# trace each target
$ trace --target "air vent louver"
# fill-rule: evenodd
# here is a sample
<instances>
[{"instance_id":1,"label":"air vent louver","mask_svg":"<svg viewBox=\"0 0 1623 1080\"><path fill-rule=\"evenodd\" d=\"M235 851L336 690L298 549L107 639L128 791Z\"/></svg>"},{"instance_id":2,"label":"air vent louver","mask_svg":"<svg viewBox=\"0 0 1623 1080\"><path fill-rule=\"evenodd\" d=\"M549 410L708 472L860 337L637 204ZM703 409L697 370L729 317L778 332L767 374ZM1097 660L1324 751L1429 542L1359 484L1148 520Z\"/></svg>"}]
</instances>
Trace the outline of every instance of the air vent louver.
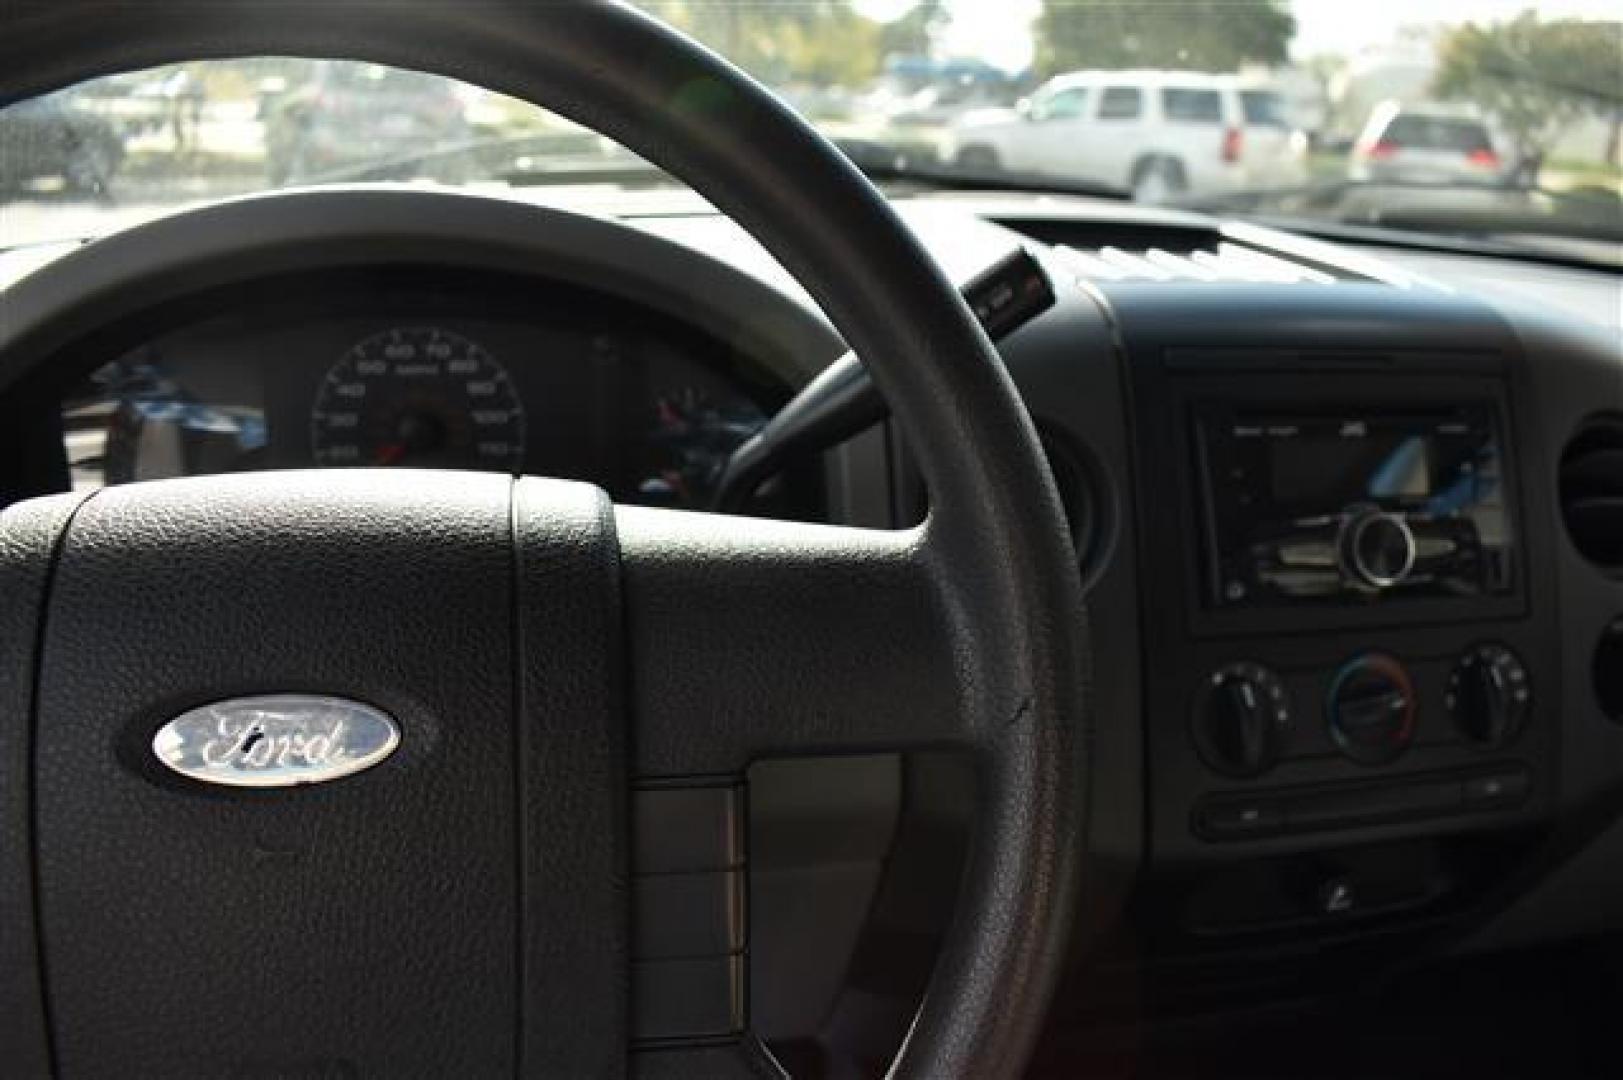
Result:
<instances>
[{"instance_id":1,"label":"air vent louver","mask_svg":"<svg viewBox=\"0 0 1623 1080\"><path fill-rule=\"evenodd\" d=\"M1338 280L1333 275L1292 260L1240 244L1222 242L1215 249L1178 252L1152 247L1136 251L1110 244L1091 249L1060 245L1055 248L1056 257L1082 279L1097 282L1176 282L1305 284L1328 285Z\"/></svg>"},{"instance_id":2,"label":"air vent louver","mask_svg":"<svg viewBox=\"0 0 1623 1080\"><path fill-rule=\"evenodd\" d=\"M1561 460L1559 486L1562 513L1571 542L1584 557L1610 575L1623 576L1623 416L1608 416L1587 420L1568 443Z\"/></svg>"}]
</instances>

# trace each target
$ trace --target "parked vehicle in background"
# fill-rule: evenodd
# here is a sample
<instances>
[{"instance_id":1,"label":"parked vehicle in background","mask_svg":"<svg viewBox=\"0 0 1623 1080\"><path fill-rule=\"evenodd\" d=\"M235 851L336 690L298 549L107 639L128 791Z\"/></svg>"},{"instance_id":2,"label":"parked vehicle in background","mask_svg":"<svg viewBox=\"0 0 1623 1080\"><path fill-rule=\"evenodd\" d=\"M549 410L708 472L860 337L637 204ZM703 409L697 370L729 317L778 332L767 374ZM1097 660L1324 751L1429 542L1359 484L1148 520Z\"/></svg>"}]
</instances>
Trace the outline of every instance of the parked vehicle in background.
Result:
<instances>
[{"instance_id":1,"label":"parked vehicle in background","mask_svg":"<svg viewBox=\"0 0 1623 1080\"><path fill-rule=\"evenodd\" d=\"M63 94L54 94L17 103L0 110L0 144L7 148L0 156L0 191L11 192L45 181L56 181L74 193L105 195L124 157L123 140L114 124Z\"/></svg>"},{"instance_id":2,"label":"parked vehicle in background","mask_svg":"<svg viewBox=\"0 0 1623 1080\"><path fill-rule=\"evenodd\" d=\"M950 160L954 124L967 113L984 109L1009 110L1025 89L1022 77L982 62L961 59L941 60L906 55L889 57L883 75L850 104L847 116L819 116L819 127L843 146L864 146L870 152L893 155L898 161L929 164Z\"/></svg>"},{"instance_id":3,"label":"parked vehicle in background","mask_svg":"<svg viewBox=\"0 0 1623 1080\"><path fill-rule=\"evenodd\" d=\"M1292 186L1305 180L1306 139L1287 125L1282 97L1273 89L1248 83L1239 76L1173 71L1101 71L1066 74L1052 79L1015 110L981 111L964 115L954 127L954 160L966 169L998 169L1097 181L1130 189L1140 201L1161 201L1185 193L1208 193L1265 186Z\"/></svg>"},{"instance_id":4,"label":"parked vehicle in background","mask_svg":"<svg viewBox=\"0 0 1623 1080\"><path fill-rule=\"evenodd\" d=\"M1509 179L1510 171L1497 150L1487 124L1479 116L1444 106L1410 106L1388 101L1376 107L1354 144L1349 160L1349 177L1354 180L1428 184L1471 182L1497 184Z\"/></svg>"},{"instance_id":5,"label":"parked vehicle in background","mask_svg":"<svg viewBox=\"0 0 1623 1080\"><path fill-rule=\"evenodd\" d=\"M150 71L108 77L74 90L72 97L73 105L107 120L125 142L145 136L162 129L168 121L170 114L164 95L164 86L170 74L169 69L155 69Z\"/></svg>"},{"instance_id":6,"label":"parked vehicle in background","mask_svg":"<svg viewBox=\"0 0 1623 1080\"><path fill-rule=\"evenodd\" d=\"M264 124L267 171L273 183L300 182L329 176L349 167L392 159L434 162L431 151L455 149L470 139L464 104L449 81L415 72L374 65L319 63L313 64L309 79L262 97L259 107ZM452 176L434 176L450 183L459 178ZM453 164L457 155L447 155L442 161Z\"/></svg>"}]
</instances>

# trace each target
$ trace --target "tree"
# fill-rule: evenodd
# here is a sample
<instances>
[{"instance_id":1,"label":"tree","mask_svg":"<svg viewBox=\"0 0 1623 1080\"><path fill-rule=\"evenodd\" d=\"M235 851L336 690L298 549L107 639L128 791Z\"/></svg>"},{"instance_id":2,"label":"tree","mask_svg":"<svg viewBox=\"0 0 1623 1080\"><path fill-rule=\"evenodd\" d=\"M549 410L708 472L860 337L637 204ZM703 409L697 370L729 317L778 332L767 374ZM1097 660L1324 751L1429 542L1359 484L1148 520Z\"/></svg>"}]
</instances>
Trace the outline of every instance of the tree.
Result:
<instances>
[{"instance_id":1,"label":"tree","mask_svg":"<svg viewBox=\"0 0 1623 1080\"><path fill-rule=\"evenodd\" d=\"M1346 117L1342 116L1333 89L1346 72L1348 64L1347 58L1342 54L1320 53L1307 58L1300 66L1313 81L1316 87L1318 99L1323 111L1316 125L1310 125L1310 129L1322 132L1353 126Z\"/></svg>"},{"instance_id":2,"label":"tree","mask_svg":"<svg viewBox=\"0 0 1623 1080\"><path fill-rule=\"evenodd\" d=\"M919 0L910 9L897 18L883 25L878 38L882 55L928 55L932 53L936 41L951 19L945 0Z\"/></svg>"},{"instance_id":3,"label":"tree","mask_svg":"<svg viewBox=\"0 0 1623 1080\"><path fill-rule=\"evenodd\" d=\"M1235 71L1244 63L1283 64L1297 23L1282 0L1164 0L1154 3L1124 3L1119 0L1045 0L1034 26L1037 70L1050 74L1076 69L1169 68L1224 72Z\"/></svg>"},{"instance_id":4,"label":"tree","mask_svg":"<svg viewBox=\"0 0 1623 1080\"><path fill-rule=\"evenodd\" d=\"M858 85L878 73L881 58L880 25L854 12L848 0L640 0L639 6L696 38L755 76L771 83L802 81L823 85Z\"/></svg>"},{"instance_id":5,"label":"tree","mask_svg":"<svg viewBox=\"0 0 1623 1080\"><path fill-rule=\"evenodd\" d=\"M1568 19L1543 21L1530 9L1508 22L1490 25L1464 24L1447 33L1438 46L1439 65L1433 88L1440 97L1472 102L1496 119L1512 142L1519 163L1531 168L1571 122L1586 114L1608 119L1613 126L1609 157L1616 158L1619 125L1623 123L1623 23Z\"/></svg>"}]
</instances>

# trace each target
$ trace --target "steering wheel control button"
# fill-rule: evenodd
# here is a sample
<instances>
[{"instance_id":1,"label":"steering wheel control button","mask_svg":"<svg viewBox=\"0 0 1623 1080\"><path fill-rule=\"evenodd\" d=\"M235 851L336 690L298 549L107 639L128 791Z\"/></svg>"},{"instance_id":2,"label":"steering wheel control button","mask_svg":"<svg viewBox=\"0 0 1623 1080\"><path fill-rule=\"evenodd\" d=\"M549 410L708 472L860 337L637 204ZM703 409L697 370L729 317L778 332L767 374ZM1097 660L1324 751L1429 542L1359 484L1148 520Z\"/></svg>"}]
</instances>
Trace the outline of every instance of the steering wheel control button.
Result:
<instances>
[{"instance_id":1,"label":"steering wheel control button","mask_svg":"<svg viewBox=\"0 0 1623 1080\"><path fill-rule=\"evenodd\" d=\"M1417 556L1416 540L1408 524L1401 515L1370 508L1349 511L1340 533L1339 552L1344 573L1354 586L1367 590L1384 590L1402 583L1413 570Z\"/></svg>"},{"instance_id":2,"label":"steering wheel control button","mask_svg":"<svg viewBox=\"0 0 1623 1080\"><path fill-rule=\"evenodd\" d=\"M1287 747L1292 725L1290 696L1279 675L1257 663L1240 662L1227 665L1212 674L1202 688L1193 717L1193 740L1202 759L1215 771L1232 777L1254 777L1273 768Z\"/></svg>"},{"instance_id":3,"label":"steering wheel control button","mask_svg":"<svg viewBox=\"0 0 1623 1080\"><path fill-rule=\"evenodd\" d=\"M631 965L632 1036L639 1041L655 1041L729 1037L744 1031L745 1003L745 959L741 954L723 957L636 962Z\"/></svg>"},{"instance_id":4,"label":"steering wheel control button","mask_svg":"<svg viewBox=\"0 0 1623 1080\"><path fill-rule=\"evenodd\" d=\"M1350 661L1341 668L1333 679L1327 696L1326 711L1331 737L1335 744L1348 758L1365 765L1383 765L1396 759L1413 742L1416 723L1416 695L1408 673L1396 659L1383 654L1365 654Z\"/></svg>"},{"instance_id":5,"label":"steering wheel control button","mask_svg":"<svg viewBox=\"0 0 1623 1080\"><path fill-rule=\"evenodd\" d=\"M734 870L745 864L743 832L744 812L742 787L734 782L708 786L676 786L638 787L632 794L632 868L634 875Z\"/></svg>"},{"instance_id":6,"label":"steering wheel control button","mask_svg":"<svg viewBox=\"0 0 1623 1080\"><path fill-rule=\"evenodd\" d=\"M185 712L160 728L152 740L152 752L162 764L182 776L208 784L247 788L278 788L335 781L373 767L391 755L400 742L400 730L391 716L371 706L338 697L287 694L238 698L216 702Z\"/></svg>"},{"instance_id":7,"label":"steering wheel control button","mask_svg":"<svg viewBox=\"0 0 1623 1080\"><path fill-rule=\"evenodd\" d=\"M744 871L635 875L632 884L632 934L631 955L635 961L729 955L745 949Z\"/></svg>"},{"instance_id":8,"label":"steering wheel control button","mask_svg":"<svg viewBox=\"0 0 1623 1080\"><path fill-rule=\"evenodd\" d=\"M635 787L632 794L631 954L635 998L634 1035L639 1039L707 1038L727 1035L741 1029L742 987L747 911L743 786L735 782L710 783L656 782Z\"/></svg>"},{"instance_id":9,"label":"steering wheel control button","mask_svg":"<svg viewBox=\"0 0 1623 1080\"><path fill-rule=\"evenodd\" d=\"M1500 644L1481 644L1461 655L1449 678L1444 700L1459 730L1468 740L1487 748L1500 748L1512 742L1524 727L1532 705L1531 685L1525 666L1511 650Z\"/></svg>"}]
</instances>

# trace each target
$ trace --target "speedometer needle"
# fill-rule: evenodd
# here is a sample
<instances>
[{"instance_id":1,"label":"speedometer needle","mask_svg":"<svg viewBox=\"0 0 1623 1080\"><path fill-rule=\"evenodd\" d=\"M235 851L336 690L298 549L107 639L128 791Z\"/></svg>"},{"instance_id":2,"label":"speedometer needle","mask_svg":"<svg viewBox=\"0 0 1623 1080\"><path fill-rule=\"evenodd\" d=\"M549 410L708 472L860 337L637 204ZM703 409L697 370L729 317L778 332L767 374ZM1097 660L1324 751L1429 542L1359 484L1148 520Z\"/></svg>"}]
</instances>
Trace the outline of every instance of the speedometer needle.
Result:
<instances>
[{"instance_id":1,"label":"speedometer needle","mask_svg":"<svg viewBox=\"0 0 1623 1080\"><path fill-rule=\"evenodd\" d=\"M402 458L407 450L404 443L386 444L379 449L375 463L380 466L386 466L394 464Z\"/></svg>"}]
</instances>

